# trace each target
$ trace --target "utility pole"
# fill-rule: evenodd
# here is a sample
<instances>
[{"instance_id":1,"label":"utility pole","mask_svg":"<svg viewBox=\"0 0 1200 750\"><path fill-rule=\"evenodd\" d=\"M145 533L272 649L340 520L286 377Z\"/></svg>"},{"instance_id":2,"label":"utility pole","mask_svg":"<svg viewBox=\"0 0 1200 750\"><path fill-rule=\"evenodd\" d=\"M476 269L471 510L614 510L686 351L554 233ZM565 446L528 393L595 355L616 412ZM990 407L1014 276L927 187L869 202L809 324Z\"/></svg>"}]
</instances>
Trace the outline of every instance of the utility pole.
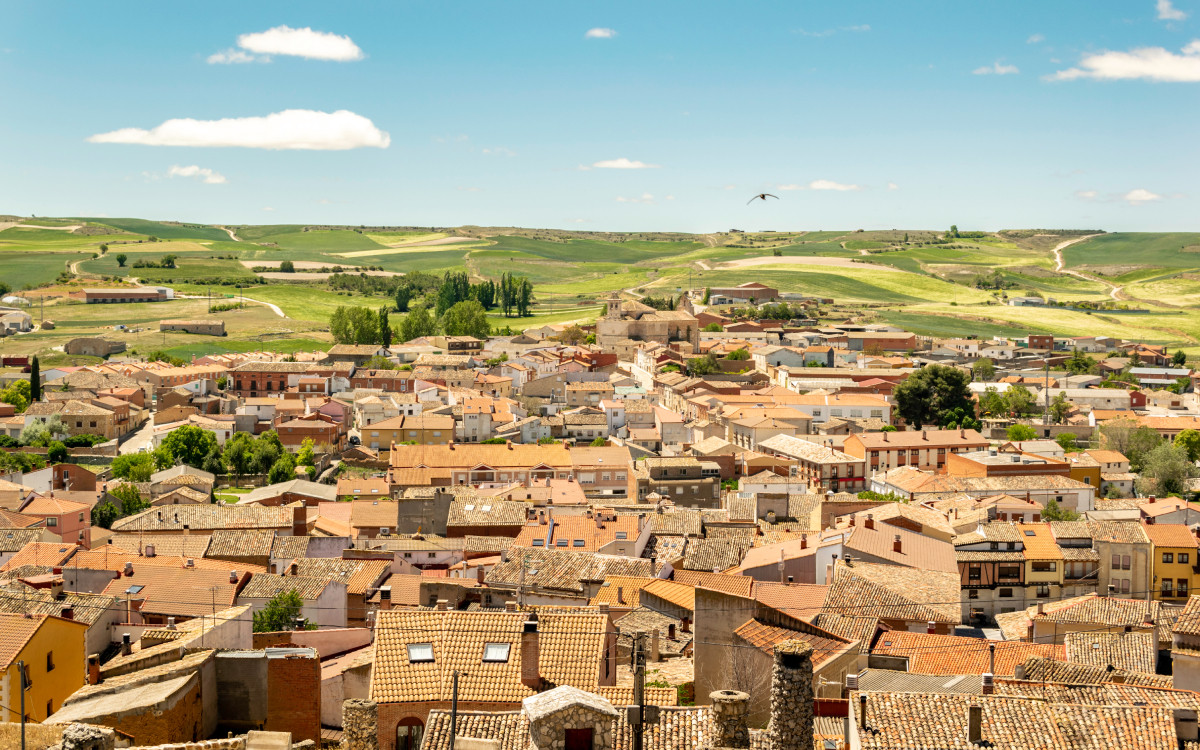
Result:
<instances>
[{"instance_id":1,"label":"utility pole","mask_svg":"<svg viewBox=\"0 0 1200 750\"><path fill-rule=\"evenodd\" d=\"M1047 354L1045 361L1044 403L1043 425L1049 425L1050 416L1049 411L1049 358Z\"/></svg>"},{"instance_id":2,"label":"utility pole","mask_svg":"<svg viewBox=\"0 0 1200 750\"><path fill-rule=\"evenodd\" d=\"M458 697L458 691L459 671L454 669L452 677L452 697L451 716L450 739L449 747L454 748L456 739L457 725Z\"/></svg>"},{"instance_id":3,"label":"utility pole","mask_svg":"<svg viewBox=\"0 0 1200 750\"><path fill-rule=\"evenodd\" d=\"M632 750L643 750L643 743L645 704L644 696L645 682L645 642L646 632L640 630L635 633L632 655L632 667L634 686L634 700L636 712L636 720L633 724L633 739Z\"/></svg>"},{"instance_id":4,"label":"utility pole","mask_svg":"<svg viewBox=\"0 0 1200 750\"><path fill-rule=\"evenodd\" d=\"M523 610L525 605L525 585L526 571L529 567L530 557L529 553L525 553L522 558L522 561L519 580L518 599L518 608Z\"/></svg>"},{"instance_id":5,"label":"utility pole","mask_svg":"<svg viewBox=\"0 0 1200 750\"><path fill-rule=\"evenodd\" d=\"M26 750L26 742L25 695L26 689L25 664L23 660L17 663L19 674L20 712L21 734L21 750Z\"/></svg>"}]
</instances>

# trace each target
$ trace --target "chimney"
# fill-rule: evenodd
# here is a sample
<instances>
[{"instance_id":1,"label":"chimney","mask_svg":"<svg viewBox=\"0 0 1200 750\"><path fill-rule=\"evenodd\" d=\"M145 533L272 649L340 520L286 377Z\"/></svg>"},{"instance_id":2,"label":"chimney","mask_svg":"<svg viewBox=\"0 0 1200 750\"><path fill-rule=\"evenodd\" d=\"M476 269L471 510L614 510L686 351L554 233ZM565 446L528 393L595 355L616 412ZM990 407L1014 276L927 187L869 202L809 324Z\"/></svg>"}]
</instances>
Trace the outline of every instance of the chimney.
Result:
<instances>
[{"instance_id":1,"label":"chimney","mask_svg":"<svg viewBox=\"0 0 1200 750\"><path fill-rule=\"evenodd\" d=\"M598 610L600 614L607 615L609 614L610 610L609 604L606 602L599 602L598 605Z\"/></svg>"},{"instance_id":2,"label":"chimney","mask_svg":"<svg viewBox=\"0 0 1200 750\"><path fill-rule=\"evenodd\" d=\"M982 706L973 704L968 706L967 729L967 741L972 744L979 744L982 740L982 729L983 717Z\"/></svg>"},{"instance_id":3,"label":"chimney","mask_svg":"<svg viewBox=\"0 0 1200 750\"><path fill-rule=\"evenodd\" d=\"M195 563L193 558L187 558L184 567L187 568L195 568Z\"/></svg>"},{"instance_id":4,"label":"chimney","mask_svg":"<svg viewBox=\"0 0 1200 750\"><path fill-rule=\"evenodd\" d=\"M304 631L306 628L306 622L305 618L301 617L296 617L294 621L294 631Z\"/></svg>"},{"instance_id":5,"label":"chimney","mask_svg":"<svg viewBox=\"0 0 1200 750\"><path fill-rule=\"evenodd\" d=\"M867 727L866 715L868 698L866 693L859 693L859 701L858 714L857 716L859 729L865 731Z\"/></svg>"},{"instance_id":6,"label":"chimney","mask_svg":"<svg viewBox=\"0 0 1200 750\"><path fill-rule=\"evenodd\" d=\"M237 585L239 578L237 570L231 570L229 576L229 583L233 585Z\"/></svg>"},{"instance_id":7,"label":"chimney","mask_svg":"<svg viewBox=\"0 0 1200 750\"><path fill-rule=\"evenodd\" d=\"M680 631L683 633L691 633L691 619L686 616L681 619Z\"/></svg>"},{"instance_id":8,"label":"chimney","mask_svg":"<svg viewBox=\"0 0 1200 750\"><path fill-rule=\"evenodd\" d=\"M541 689L542 681L540 674L540 649L537 614L533 612L523 624L521 639L521 680L524 685L536 691Z\"/></svg>"},{"instance_id":9,"label":"chimney","mask_svg":"<svg viewBox=\"0 0 1200 750\"><path fill-rule=\"evenodd\" d=\"M1024 664L1018 664L1014 666L1014 679L1019 680L1026 680L1026 670Z\"/></svg>"},{"instance_id":10,"label":"chimney","mask_svg":"<svg viewBox=\"0 0 1200 750\"><path fill-rule=\"evenodd\" d=\"M990 672L982 674L982 682L981 684L982 694L986 695L990 695L994 694L994 674Z\"/></svg>"},{"instance_id":11,"label":"chimney","mask_svg":"<svg viewBox=\"0 0 1200 750\"><path fill-rule=\"evenodd\" d=\"M293 576L298 576L298 563L293 561L288 568L288 575Z\"/></svg>"},{"instance_id":12,"label":"chimney","mask_svg":"<svg viewBox=\"0 0 1200 750\"><path fill-rule=\"evenodd\" d=\"M1040 601L1037 604L1037 615L1044 615L1044 602Z\"/></svg>"},{"instance_id":13,"label":"chimney","mask_svg":"<svg viewBox=\"0 0 1200 750\"><path fill-rule=\"evenodd\" d=\"M901 535L897 534L894 538L893 545L893 551L898 554L903 552Z\"/></svg>"},{"instance_id":14,"label":"chimney","mask_svg":"<svg viewBox=\"0 0 1200 750\"><path fill-rule=\"evenodd\" d=\"M60 615L63 619L74 620L74 609L72 605L67 605L62 607Z\"/></svg>"},{"instance_id":15,"label":"chimney","mask_svg":"<svg viewBox=\"0 0 1200 750\"><path fill-rule=\"evenodd\" d=\"M668 631L667 638L670 640L674 640L676 637L676 626L673 622L668 625Z\"/></svg>"},{"instance_id":16,"label":"chimney","mask_svg":"<svg viewBox=\"0 0 1200 750\"><path fill-rule=\"evenodd\" d=\"M1153 495L1152 495L1148 497L1148 503L1155 503L1157 498Z\"/></svg>"},{"instance_id":17,"label":"chimney","mask_svg":"<svg viewBox=\"0 0 1200 750\"><path fill-rule=\"evenodd\" d=\"M380 608L384 611L392 609L391 586L381 586L379 590L380 594Z\"/></svg>"},{"instance_id":18,"label":"chimney","mask_svg":"<svg viewBox=\"0 0 1200 750\"><path fill-rule=\"evenodd\" d=\"M622 586L617 586L617 602L620 604L625 604L624 594Z\"/></svg>"},{"instance_id":19,"label":"chimney","mask_svg":"<svg viewBox=\"0 0 1200 750\"><path fill-rule=\"evenodd\" d=\"M127 633L122 634L121 649L121 654L128 657L132 652L131 634Z\"/></svg>"},{"instance_id":20,"label":"chimney","mask_svg":"<svg viewBox=\"0 0 1200 750\"><path fill-rule=\"evenodd\" d=\"M175 617L172 616L167 618L167 630L175 630L176 628Z\"/></svg>"},{"instance_id":21,"label":"chimney","mask_svg":"<svg viewBox=\"0 0 1200 750\"><path fill-rule=\"evenodd\" d=\"M786 583L790 584L794 583L794 576L788 574Z\"/></svg>"},{"instance_id":22,"label":"chimney","mask_svg":"<svg viewBox=\"0 0 1200 750\"><path fill-rule=\"evenodd\" d=\"M859 686L859 673L851 672L846 675L844 689L844 697L849 698L850 693L853 691L857 691Z\"/></svg>"},{"instance_id":23,"label":"chimney","mask_svg":"<svg viewBox=\"0 0 1200 750\"><path fill-rule=\"evenodd\" d=\"M147 544L144 550L144 557L152 558L156 556L156 550L155 545L151 544Z\"/></svg>"},{"instance_id":24,"label":"chimney","mask_svg":"<svg viewBox=\"0 0 1200 750\"><path fill-rule=\"evenodd\" d=\"M712 715L714 736L712 746L724 748L750 748L750 740L748 718L750 707L750 696L744 692L729 690L721 690L710 693L710 701L713 708Z\"/></svg>"},{"instance_id":25,"label":"chimney","mask_svg":"<svg viewBox=\"0 0 1200 750\"><path fill-rule=\"evenodd\" d=\"M484 567L480 565L476 567L476 580L477 584L481 586L484 584L486 572Z\"/></svg>"},{"instance_id":26,"label":"chimney","mask_svg":"<svg viewBox=\"0 0 1200 750\"><path fill-rule=\"evenodd\" d=\"M603 517L601 513L596 513L594 517L596 529L604 529Z\"/></svg>"},{"instance_id":27,"label":"chimney","mask_svg":"<svg viewBox=\"0 0 1200 750\"><path fill-rule=\"evenodd\" d=\"M814 740L813 648L803 641L792 639L775 646L771 685L771 718L769 732L770 746L776 748L812 748Z\"/></svg>"},{"instance_id":28,"label":"chimney","mask_svg":"<svg viewBox=\"0 0 1200 750\"><path fill-rule=\"evenodd\" d=\"M437 611L447 611L449 603L447 599L438 599L436 605Z\"/></svg>"},{"instance_id":29,"label":"chimney","mask_svg":"<svg viewBox=\"0 0 1200 750\"><path fill-rule=\"evenodd\" d=\"M505 604L505 612L517 612L517 607L516 602L512 601L507 601Z\"/></svg>"},{"instance_id":30,"label":"chimney","mask_svg":"<svg viewBox=\"0 0 1200 750\"><path fill-rule=\"evenodd\" d=\"M92 685L100 684L101 679L99 657L96 653L88 656L87 661L87 684Z\"/></svg>"},{"instance_id":31,"label":"chimney","mask_svg":"<svg viewBox=\"0 0 1200 750\"><path fill-rule=\"evenodd\" d=\"M650 647L650 660L656 662L661 661L660 631L657 627L651 632Z\"/></svg>"},{"instance_id":32,"label":"chimney","mask_svg":"<svg viewBox=\"0 0 1200 750\"><path fill-rule=\"evenodd\" d=\"M923 429L922 432L922 439L927 441L928 439L927 435L927 431Z\"/></svg>"},{"instance_id":33,"label":"chimney","mask_svg":"<svg viewBox=\"0 0 1200 750\"><path fill-rule=\"evenodd\" d=\"M808 545L807 533L802 533L801 540L800 549L806 549Z\"/></svg>"},{"instance_id":34,"label":"chimney","mask_svg":"<svg viewBox=\"0 0 1200 750\"><path fill-rule=\"evenodd\" d=\"M124 575L127 577L132 577L134 573L133 564L130 560L124 563Z\"/></svg>"},{"instance_id":35,"label":"chimney","mask_svg":"<svg viewBox=\"0 0 1200 750\"><path fill-rule=\"evenodd\" d=\"M933 621L927 621L927 634L934 634L936 631L936 623Z\"/></svg>"},{"instance_id":36,"label":"chimney","mask_svg":"<svg viewBox=\"0 0 1200 750\"><path fill-rule=\"evenodd\" d=\"M1193 743L1200 739L1198 734L1197 711L1193 709L1177 708L1172 710L1177 738L1182 742Z\"/></svg>"}]
</instances>

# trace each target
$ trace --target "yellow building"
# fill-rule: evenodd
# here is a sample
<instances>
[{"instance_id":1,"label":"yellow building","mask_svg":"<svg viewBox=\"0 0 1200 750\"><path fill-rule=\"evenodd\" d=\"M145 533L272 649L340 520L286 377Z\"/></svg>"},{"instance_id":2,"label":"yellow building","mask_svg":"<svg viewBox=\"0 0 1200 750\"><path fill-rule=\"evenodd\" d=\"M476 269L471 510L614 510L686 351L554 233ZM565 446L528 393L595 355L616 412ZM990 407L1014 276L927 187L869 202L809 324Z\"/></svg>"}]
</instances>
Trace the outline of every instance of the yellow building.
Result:
<instances>
[{"instance_id":1,"label":"yellow building","mask_svg":"<svg viewBox=\"0 0 1200 750\"><path fill-rule=\"evenodd\" d=\"M1044 601L1062 597L1062 587L1064 579L1064 564L1062 552L1051 531L1048 522L1034 524L1017 524L1016 528L1019 532L1025 560L1025 570L1026 600L1030 602L1040 600Z\"/></svg>"},{"instance_id":2,"label":"yellow building","mask_svg":"<svg viewBox=\"0 0 1200 750\"><path fill-rule=\"evenodd\" d=\"M1086 483L1097 489L1098 496L1102 478L1102 468L1101 463L1087 453L1080 452L1066 455L1065 459L1070 465L1069 478Z\"/></svg>"},{"instance_id":3,"label":"yellow building","mask_svg":"<svg viewBox=\"0 0 1200 750\"><path fill-rule=\"evenodd\" d=\"M0 717L7 722L20 722L21 686L18 665L23 662L27 688L24 695L25 713L28 721L40 722L61 708L64 700L85 684L86 672L85 634L88 628L87 623L46 615L26 617L19 614L0 614Z\"/></svg>"},{"instance_id":4,"label":"yellow building","mask_svg":"<svg viewBox=\"0 0 1200 750\"><path fill-rule=\"evenodd\" d=\"M1200 544L1187 526L1180 524L1166 524L1150 523L1143 526L1152 544L1153 577L1152 588L1154 598L1162 601L1184 603L1195 588L1193 584L1195 575L1193 567L1198 562L1197 555Z\"/></svg>"},{"instance_id":5,"label":"yellow building","mask_svg":"<svg viewBox=\"0 0 1200 750\"><path fill-rule=\"evenodd\" d=\"M411 416L401 415L360 428L361 443L374 450L388 450L392 444L447 445L453 440L455 432L455 420L452 416L438 415L425 415Z\"/></svg>"}]
</instances>

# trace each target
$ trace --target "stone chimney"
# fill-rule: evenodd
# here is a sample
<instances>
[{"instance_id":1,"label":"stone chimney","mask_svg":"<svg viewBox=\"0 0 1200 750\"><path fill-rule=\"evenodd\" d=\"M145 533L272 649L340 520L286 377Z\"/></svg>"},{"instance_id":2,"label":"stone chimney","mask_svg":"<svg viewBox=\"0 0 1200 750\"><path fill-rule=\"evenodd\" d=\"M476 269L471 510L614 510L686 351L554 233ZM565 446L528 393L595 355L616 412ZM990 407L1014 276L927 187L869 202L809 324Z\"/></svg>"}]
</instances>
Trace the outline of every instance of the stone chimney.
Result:
<instances>
[{"instance_id":1,"label":"stone chimney","mask_svg":"<svg viewBox=\"0 0 1200 750\"><path fill-rule=\"evenodd\" d=\"M747 693L728 690L723 690L710 693L713 727L713 747L726 748L750 748L750 741L748 718L750 697Z\"/></svg>"},{"instance_id":2,"label":"stone chimney","mask_svg":"<svg viewBox=\"0 0 1200 750\"><path fill-rule=\"evenodd\" d=\"M968 705L967 722L967 742L973 744L979 744L982 740L982 735L983 713L982 706L974 704Z\"/></svg>"},{"instance_id":3,"label":"stone chimney","mask_svg":"<svg viewBox=\"0 0 1200 750\"><path fill-rule=\"evenodd\" d=\"M524 685L536 691L541 690L542 680L540 673L540 642L538 628L537 614L535 612L530 614L528 618L523 624L521 639L521 680Z\"/></svg>"},{"instance_id":4,"label":"stone chimney","mask_svg":"<svg viewBox=\"0 0 1200 750\"><path fill-rule=\"evenodd\" d=\"M132 577L134 573L133 563L131 561L127 561L124 565L124 575L127 577Z\"/></svg>"},{"instance_id":5,"label":"stone chimney","mask_svg":"<svg viewBox=\"0 0 1200 750\"><path fill-rule=\"evenodd\" d=\"M814 703L813 682L812 647L802 641L792 639L775 646L771 686L771 716L768 732L772 748L813 748L814 726Z\"/></svg>"},{"instance_id":6,"label":"stone chimney","mask_svg":"<svg viewBox=\"0 0 1200 750\"><path fill-rule=\"evenodd\" d=\"M341 743L341 750L378 750L378 708L375 701L364 699L351 699L343 702L342 711L343 737Z\"/></svg>"},{"instance_id":7,"label":"stone chimney","mask_svg":"<svg viewBox=\"0 0 1200 750\"><path fill-rule=\"evenodd\" d=\"M650 656L651 661L657 662L661 660L660 631L656 628L651 633Z\"/></svg>"},{"instance_id":8,"label":"stone chimney","mask_svg":"<svg viewBox=\"0 0 1200 750\"><path fill-rule=\"evenodd\" d=\"M132 653L132 647L131 634L127 633L122 634L121 649L121 654L126 657Z\"/></svg>"}]
</instances>

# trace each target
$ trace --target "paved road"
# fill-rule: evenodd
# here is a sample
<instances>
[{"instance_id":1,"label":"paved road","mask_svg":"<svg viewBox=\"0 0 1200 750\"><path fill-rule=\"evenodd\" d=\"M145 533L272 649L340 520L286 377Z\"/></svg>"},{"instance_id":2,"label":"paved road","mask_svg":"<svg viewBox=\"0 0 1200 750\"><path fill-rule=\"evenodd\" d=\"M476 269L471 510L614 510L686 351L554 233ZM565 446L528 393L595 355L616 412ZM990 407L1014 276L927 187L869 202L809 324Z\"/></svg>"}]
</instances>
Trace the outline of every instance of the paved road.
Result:
<instances>
[{"instance_id":1,"label":"paved road","mask_svg":"<svg viewBox=\"0 0 1200 750\"><path fill-rule=\"evenodd\" d=\"M141 451L143 447L152 447L152 439L154 428L153 418L151 417L144 425L128 437L119 447L119 453L123 455L137 453Z\"/></svg>"}]
</instances>

